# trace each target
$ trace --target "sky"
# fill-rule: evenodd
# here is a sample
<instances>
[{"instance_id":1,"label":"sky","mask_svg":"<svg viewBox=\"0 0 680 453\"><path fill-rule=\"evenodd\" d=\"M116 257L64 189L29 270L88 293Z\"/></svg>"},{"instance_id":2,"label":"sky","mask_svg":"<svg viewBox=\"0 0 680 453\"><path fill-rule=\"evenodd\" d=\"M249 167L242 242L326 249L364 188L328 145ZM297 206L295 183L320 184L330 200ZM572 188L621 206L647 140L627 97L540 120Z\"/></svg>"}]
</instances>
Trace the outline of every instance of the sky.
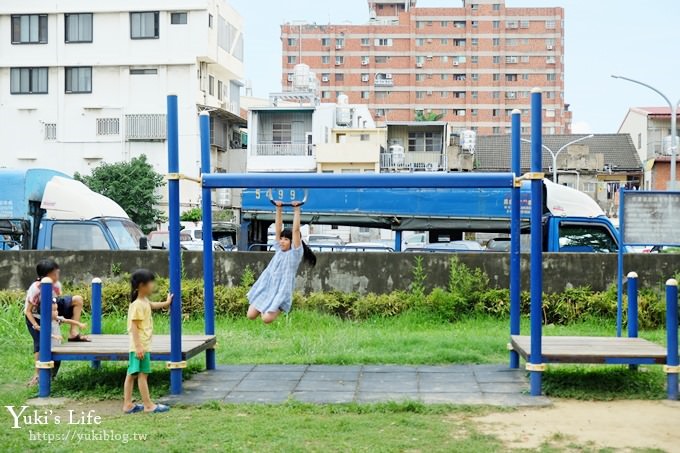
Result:
<instances>
[{"instance_id":1,"label":"sky","mask_svg":"<svg viewBox=\"0 0 680 453\"><path fill-rule=\"evenodd\" d=\"M658 106L667 105L659 95L646 88L623 81L612 79L610 74L616 74L639 80L654 86L665 94L673 102L680 100L680 54L679 50L680 0L506 0L507 7L557 6L565 9L565 102L571 105L574 133L616 133L630 106ZM304 20L321 24L350 22L365 23L368 19L367 0L229 0L230 4L243 16L245 23L245 50L246 78L251 81L254 96L267 97L268 93L280 91L281 57L280 24L290 21ZM418 7L461 7L462 0L418 0Z\"/></svg>"}]
</instances>

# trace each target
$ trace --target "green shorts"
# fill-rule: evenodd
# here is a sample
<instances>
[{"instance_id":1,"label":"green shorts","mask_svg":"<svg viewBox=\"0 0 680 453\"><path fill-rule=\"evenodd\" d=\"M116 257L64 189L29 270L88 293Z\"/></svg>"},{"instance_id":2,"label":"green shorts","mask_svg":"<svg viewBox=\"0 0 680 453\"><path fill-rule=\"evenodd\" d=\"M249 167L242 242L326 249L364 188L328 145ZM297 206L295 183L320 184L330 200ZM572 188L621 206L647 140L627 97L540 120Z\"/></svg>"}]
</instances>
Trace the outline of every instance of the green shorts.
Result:
<instances>
[{"instance_id":1,"label":"green shorts","mask_svg":"<svg viewBox=\"0 0 680 453\"><path fill-rule=\"evenodd\" d=\"M139 373L147 374L151 374L151 364L150 353L146 352L143 359L140 359L137 357L135 352L129 352L129 364L127 372L128 375L135 375Z\"/></svg>"}]
</instances>

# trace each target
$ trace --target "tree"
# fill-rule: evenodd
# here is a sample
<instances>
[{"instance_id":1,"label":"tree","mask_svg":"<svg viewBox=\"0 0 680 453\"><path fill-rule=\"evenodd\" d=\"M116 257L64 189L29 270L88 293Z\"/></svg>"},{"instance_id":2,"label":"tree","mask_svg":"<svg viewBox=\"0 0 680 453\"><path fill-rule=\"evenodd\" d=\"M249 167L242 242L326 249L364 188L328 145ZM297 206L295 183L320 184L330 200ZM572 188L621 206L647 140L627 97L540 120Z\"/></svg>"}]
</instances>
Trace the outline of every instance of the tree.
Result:
<instances>
[{"instance_id":1,"label":"tree","mask_svg":"<svg viewBox=\"0 0 680 453\"><path fill-rule=\"evenodd\" d=\"M165 185L163 176L155 171L152 165L148 163L146 155L142 155L139 157L133 158L128 162L104 163L93 169L91 175L83 175L76 173L73 178L82 182L94 191L114 200L123 208L133 221L137 224L146 232L151 231L156 223L165 221L164 213L156 207L162 198L156 190Z\"/></svg>"},{"instance_id":2,"label":"tree","mask_svg":"<svg viewBox=\"0 0 680 453\"><path fill-rule=\"evenodd\" d=\"M196 207L188 210L182 213L179 220L186 222L200 222L202 219L202 212L201 208Z\"/></svg>"},{"instance_id":3,"label":"tree","mask_svg":"<svg viewBox=\"0 0 680 453\"><path fill-rule=\"evenodd\" d=\"M444 115L440 113L438 114L434 112L431 111L426 113L420 110L416 112L415 121L438 121L442 119Z\"/></svg>"}]
</instances>

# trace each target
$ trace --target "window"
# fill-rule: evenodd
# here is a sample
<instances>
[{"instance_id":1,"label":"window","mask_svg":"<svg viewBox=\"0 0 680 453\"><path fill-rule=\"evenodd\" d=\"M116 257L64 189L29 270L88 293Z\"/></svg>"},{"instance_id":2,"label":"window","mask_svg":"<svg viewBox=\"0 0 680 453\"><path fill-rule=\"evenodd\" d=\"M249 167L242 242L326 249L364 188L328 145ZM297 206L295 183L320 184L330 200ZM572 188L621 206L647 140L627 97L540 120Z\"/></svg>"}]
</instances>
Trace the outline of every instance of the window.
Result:
<instances>
[{"instance_id":1,"label":"window","mask_svg":"<svg viewBox=\"0 0 680 453\"><path fill-rule=\"evenodd\" d=\"M11 15L12 41L13 44L42 44L47 43L48 37L48 33L47 15Z\"/></svg>"},{"instance_id":2,"label":"window","mask_svg":"<svg viewBox=\"0 0 680 453\"><path fill-rule=\"evenodd\" d=\"M441 91L440 93L440 97L443 98L448 98L448 93L449 95L448 91Z\"/></svg>"},{"instance_id":3,"label":"window","mask_svg":"<svg viewBox=\"0 0 680 453\"><path fill-rule=\"evenodd\" d=\"M344 62L344 56L336 56L335 59L335 64L338 65L342 65Z\"/></svg>"},{"instance_id":4,"label":"window","mask_svg":"<svg viewBox=\"0 0 680 453\"><path fill-rule=\"evenodd\" d=\"M505 98L508 99L516 99L517 97L517 93L514 91L507 91L505 94Z\"/></svg>"},{"instance_id":5,"label":"window","mask_svg":"<svg viewBox=\"0 0 680 453\"><path fill-rule=\"evenodd\" d=\"M209 28L213 28L213 16L214 15L210 14L208 16L208 24Z\"/></svg>"},{"instance_id":6,"label":"window","mask_svg":"<svg viewBox=\"0 0 680 453\"><path fill-rule=\"evenodd\" d=\"M166 139L166 114L129 114L125 116L125 130L126 140L131 141L157 141Z\"/></svg>"},{"instance_id":7,"label":"window","mask_svg":"<svg viewBox=\"0 0 680 453\"><path fill-rule=\"evenodd\" d=\"M321 56L322 64L329 64L330 62L330 57L328 56ZM289 58L290 60L290 57ZM289 62L290 64L290 61Z\"/></svg>"},{"instance_id":8,"label":"window","mask_svg":"<svg viewBox=\"0 0 680 453\"><path fill-rule=\"evenodd\" d=\"M495 81L499 81L500 79L500 74L496 73L495 72L492 76L492 80Z\"/></svg>"},{"instance_id":9,"label":"window","mask_svg":"<svg viewBox=\"0 0 680 453\"><path fill-rule=\"evenodd\" d=\"M555 109L546 109L545 112L545 116L548 118L553 118L556 116L556 112Z\"/></svg>"},{"instance_id":10,"label":"window","mask_svg":"<svg viewBox=\"0 0 680 453\"><path fill-rule=\"evenodd\" d=\"M523 29L528 29L530 25L530 21L526 20L521 20L520 23L520 28Z\"/></svg>"},{"instance_id":11,"label":"window","mask_svg":"<svg viewBox=\"0 0 680 453\"><path fill-rule=\"evenodd\" d=\"M408 151L411 152L421 151L438 152L442 150L442 134L439 132L409 132L408 137Z\"/></svg>"},{"instance_id":12,"label":"window","mask_svg":"<svg viewBox=\"0 0 680 453\"><path fill-rule=\"evenodd\" d=\"M368 100L370 96L370 92L368 91L362 91L361 94L361 99Z\"/></svg>"},{"instance_id":13,"label":"window","mask_svg":"<svg viewBox=\"0 0 680 453\"><path fill-rule=\"evenodd\" d=\"M386 56L376 56L375 58L375 62L376 64L380 64L387 63L388 59L388 57Z\"/></svg>"},{"instance_id":14,"label":"window","mask_svg":"<svg viewBox=\"0 0 680 453\"><path fill-rule=\"evenodd\" d=\"M331 93L328 91L322 91L321 96L322 99L330 99L331 97Z\"/></svg>"},{"instance_id":15,"label":"window","mask_svg":"<svg viewBox=\"0 0 680 453\"><path fill-rule=\"evenodd\" d=\"M440 44L444 45L448 45L448 39L446 38L441 38L440 40Z\"/></svg>"},{"instance_id":16,"label":"window","mask_svg":"<svg viewBox=\"0 0 680 453\"><path fill-rule=\"evenodd\" d=\"M500 97L500 92L498 91L493 91L492 94L492 98L495 99L499 99Z\"/></svg>"},{"instance_id":17,"label":"window","mask_svg":"<svg viewBox=\"0 0 680 453\"><path fill-rule=\"evenodd\" d=\"M375 46L392 46L393 44L393 40L390 38L376 38L375 41Z\"/></svg>"},{"instance_id":18,"label":"window","mask_svg":"<svg viewBox=\"0 0 680 453\"><path fill-rule=\"evenodd\" d=\"M477 116L478 114L478 109L474 108L472 109L471 110L471 116Z\"/></svg>"},{"instance_id":19,"label":"window","mask_svg":"<svg viewBox=\"0 0 680 453\"><path fill-rule=\"evenodd\" d=\"M455 46L460 47L464 47L466 44L466 40L464 39L454 39L453 41Z\"/></svg>"},{"instance_id":20,"label":"window","mask_svg":"<svg viewBox=\"0 0 680 453\"><path fill-rule=\"evenodd\" d=\"M92 93L92 67L65 67L65 93Z\"/></svg>"},{"instance_id":21,"label":"window","mask_svg":"<svg viewBox=\"0 0 680 453\"><path fill-rule=\"evenodd\" d=\"M517 45L518 43L518 39L514 38L507 38L506 41L506 46L511 47L513 47Z\"/></svg>"},{"instance_id":22,"label":"window","mask_svg":"<svg viewBox=\"0 0 680 453\"><path fill-rule=\"evenodd\" d=\"M325 38L321 38L321 44L323 47L327 47L330 46L330 38L324 37Z\"/></svg>"},{"instance_id":23,"label":"window","mask_svg":"<svg viewBox=\"0 0 680 453\"><path fill-rule=\"evenodd\" d=\"M295 38L287 38L287 45L290 46L296 46L297 44L297 39Z\"/></svg>"},{"instance_id":24,"label":"window","mask_svg":"<svg viewBox=\"0 0 680 453\"><path fill-rule=\"evenodd\" d=\"M416 28L419 29L424 28L425 26L425 22L423 21L416 21Z\"/></svg>"},{"instance_id":25,"label":"window","mask_svg":"<svg viewBox=\"0 0 680 453\"><path fill-rule=\"evenodd\" d=\"M496 55L492 57L492 60L493 64L500 64L500 56Z\"/></svg>"},{"instance_id":26,"label":"window","mask_svg":"<svg viewBox=\"0 0 680 453\"><path fill-rule=\"evenodd\" d=\"M370 134L360 134L360 141L370 141Z\"/></svg>"},{"instance_id":27,"label":"window","mask_svg":"<svg viewBox=\"0 0 680 453\"><path fill-rule=\"evenodd\" d=\"M416 99L424 99L425 97L425 91L416 91Z\"/></svg>"},{"instance_id":28,"label":"window","mask_svg":"<svg viewBox=\"0 0 680 453\"><path fill-rule=\"evenodd\" d=\"M131 39L155 39L159 38L159 12L130 12L130 35Z\"/></svg>"},{"instance_id":29,"label":"window","mask_svg":"<svg viewBox=\"0 0 680 453\"><path fill-rule=\"evenodd\" d=\"M547 76L546 77L547 81L556 81L556 74L554 73L549 73L545 75Z\"/></svg>"},{"instance_id":30,"label":"window","mask_svg":"<svg viewBox=\"0 0 680 453\"><path fill-rule=\"evenodd\" d=\"M361 38L361 43L360 41L361 46L370 46L370 39L368 38Z\"/></svg>"},{"instance_id":31,"label":"window","mask_svg":"<svg viewBox=\"0 0 680 453\"><path fill-rule=\"evenodd\" d=\"M471 10L476 11L479 9L479 5L477 4L471 4L470 6Z\"/></svg>"},{"instance_id":32,"label":"window","mask_svg":"<svg viewBox=\"0 0 680 453\"><path fill-rule=\"evenodd\" d=\"M293 55L289 55L287 58L287 63L290 64L296 64L297 60L297 56Z\"/></svg>"},{"instance_id":33,"label":"window","mask_svg":"<svg viewBox=\"0 0 680 453\"><path fill-rule=\"evenodd\" d=\"M453 92L455 98L460 99L465 99L466 95L467 94L463 91L457 91Z\"/></svg>"},{"instance_id":34,"label":"window","mask_svg":"<svg viewBox=\"0 0 680 453\"><path fill-rule=\"evenodd\" d=\"M559 229L559 241L560 251L581 251L601 253L607 253L616 252L618 249L617 245L610 232L606 227L602 226L575 224L561 221Z\"/></svg>"},{"instance_id":35,"label":"window","mask_svg":"<svg viewBox=\"0 0 680 453\"><path fill-rule=\"evenodd\" d=\"M418 46L423 46L425 42L424 38L416 38L415 41L415 45Z\"/></svg>"},{"instance_id":36,"label":"window","mask_svg":"<svg viewBox=\"0 0 680 453\"><path fill-rule=\"evenodd\" d=\"M180 25L187 24L188 20L188 16L187 12L174 12L172 13L171 14L171 24L176 25Z\"/></svg>"},{"instance_id":37,"label":"window","mask_svg":"<svg viewBox=\"0 0 680 453\"><path fill-rule=\"evenodd\" d=\"M552 91L549 91L545 93L546 99L555 99L556 97L556 93Z\"/></svg>"},{"instance_id":38,"label":"window","mask_svg":"<svg viewBox=\"0 0 680 453\"><path fill-rule=\"evenodd\" d=\"M464 109L455 109L454 112L455 116L462 116L462 117L466 116L466 110Z\"/></svg>"},{"instance_id":39,"label":"window","mask_svg":"<svg viewBox=\"0 0 680 453\"><path fill-rule=\"evenodd\" d=\"M56 140L56 137L57 127L56 123L45 123L44 126L44 140L47 141L52 141Z\"/></svg>"},{"instance_id":40,"label":"window","mask_svg":"<svg viewBox=\"0 0 680 453\"><path fill-rule=\"evenodd\" d=\"M441 21L440 24L441 27L444 28L448 27L449 23L448 21Z\"/></svg>"},{"instance_id":41,"label":"window","mask_svg":"<svg viewBox=\"0 0 680 453\"><path fill-rule=\"evenodd\" d=\"M471 38L471 46L478 46L478 38Z\"/></svg>"},{"instance_id":42,"label":"window","mask_svg":"<svg viewBox=\"0 0 680 453\"><path fill-rule=\"evenodd\" d=\"M156 75L158 71L157 68L130 68L129 72L131 76L132 75Z\"/></svg>"},{"instance_id":43,"label":"window","mask_svg":"<svg viewBox=\"0 0 680 453\"><path fill-rule=\"evenodd\" d=\"M224 90L223 82L219 80L218 79L217 88L217 97L219 101L223 100Z\"/></svg>"},{"instance_id":44,"label":"window","mask_svg":"<svg viewBox=\"0 0 680 453\"><path fill-rule=\"evenodd\" d=\"M208 79L208 90L210 96L214 95L214 78L211 74Z\"/></svg>"},{"instance_id":45,"label":"window","mask_svg":"<svg viewBox=\"0 0 680 453\"><path fill-rule=\"evenodd\" d=\"M415 78L417 82L418 81L422 81L425 80L425 74L421 73L417 73Z\"/></svg>"},{"instance_id":46,"label":"window","mask_svg":"<svg viewBox=\"0 0 680 453\"><path fill-rule=\"evenodd\" d=\"M492 44L495 48L496 47L500 46L500 38L493 38L492 40Z\"/></svg>"},{"instance_id":47,"label":"window","mask_svg":"<svg viewBox=\"0 0 680 453\"><path fill-rule=\"evenodd\" d=\"M471 63L474 64L478 64L479 60L479 57L477 55L473 55L472 57L471 55Z\"/></svg>"},{"instance_id":48,"label":"window","mask_svg":"<svg viewBox=\"0 0 680 453\"><path fill-rule=\"evenodd\" d=\"M449 59L450 58L446 55L444 55L440 57L440 62L443 63L447 63Z\"/></svg>"},{"instance_id":49,"label":"window","mask_svg":"<svg viewBox=\"0 0 680 453\"><path fill-rule=\"evenodd\" d=\"M82 13L80 14L65 14L65 42L69 43L93 42L93 15L90 13Z\"/></svg>"},{"instance_id":50,"label":"window","mask_svg":"<svg viewBox=\"0 0 680 453\"><path fill-rule=\"evenodd\" d=\"M551 47L555 46L556 42L556 40L552 38L549 38L545 40L545 42L547 47Z\"/></svg>"},{"instance_id":51,"label":"window","mask_svg":"<svg viewBox=\"0 0 680 453\"><path fill-rule=\"evenodd\" d=\"M472 91L471 94L471 98L473 99L477 99L478 97L478 91Z\"/></svg>"},{"instance_id":52,"label":"window","mask_svg":"<svg viewBox=\"0 0 680 453\"><path fill-rule=\"evenodd\" d=\"M548 29L555 29L556 27L556 21L554 20L546 20L545 23L545 28Z\"/></svg>"},{"instance_id":53,"label":"window","mask_svg":"<svg viewBox=\"0 0 680 453\"><path fill-rule=\"evenodd\" d=\"M340 82L344 81L344 73L336 73L335 76L335 80L336 82Z\"/></svg>"},{"instance_id":54,"label":"window","mask_svg":"<svg viewBox=\"0 0 680 453\"><path fill-rule=\"evenodd\" d=\"M336 41L336 47L339 48L343 48L344 46L344 38L336 38L335 43Z\"/></svg>"},{"instance_id":55,"label":"window","mask_svg":"<svg viewBox=\"0 0 680 453\"><path fill-rule=\"evenodd\" d=\"M376 109L376 117L384 117L386 113L386 109Z\"/></svg>"},{"instance_id":56,"label":"window","mask_svg":"<svg viewBox=\"0 0 680 453\"><path fill-rule=\"evenodd\" d=\"M11 68L10 75L10 90L11 94L48 94L48 69L45 67L35 67L33 68Z\"/></svg>"},{"instance_id":57,"label":"window","mask_svg":"<svg viewBox=\"0 0 680 453\"><path fill-rule=\"evenodd\" d=\"M500 110L498 109L492 109L492 116L495 117L499 116L500 112Z\"/></svg>"},{"instance_id":58,"label":"window","mask_svg":"<svg viewBox=\"0 0 680 453\"><path fill-rule=\"evenodd\" d=\"M593 193L595 193L597 190L597 183L593 182L584 182L582 186L584 192Z\"/></svg>"},{"instance_id":59,"label":"window","mask_svg":"<svg viewBox=\"0 0 680 453\"><path fill-rule=\"evenodd\" d=\"M479 74L477 73L472 73L471 76L471 80L476 81L478 81L479 78Z\"/></svg>"},{"instance_id":60,"label":"window","mask_svg":"<svg viewBox=\"0 0 680 453\"><path fill-rule=\"evenodd\" d=\"M110 250L110 247L100 226L96 224L57 223L52 226L52 248L55 250L67 250L71 251L88 250Z\"/></svg>"},{"instance_id":61,"label":"window","mask_svg":"<svg viewBox=\"0 0 680 453\"><path fill-rule=\"evenodd\" d=\"M511 29L515 29L519 27L519 25L518 21L514 20L508 20L510 21L506 21L506 28Z\"/></svg>"},{"instance_id":62,"label":"window","mask_svg":"<svg viewBox=\"0 0 680 453\"><path fill-rule=\"evenodd\" d=\"M492 128L492 134L500 134L500 127L499 127L496 126Z\"/></svg>"},{"instance_id":63,"label":"window","mask_svg":"<svg viewBox=\"0 0 680 453\"><path fill-rule=\"evenodd\" d=\"M440 73L440 79L443 80L448 80L448 76L450 75L446 73L442 73L441 75Z\"/></svg>"},{"instance_id":64,"label":"window","mask_svg":"<svg viewBox=\"0 0 680 453\"><path fill-rule=\"evenodd\" d=\"M492 28L495 29L499 29L500 27L500 21L496 20L495 19L492 23Z\"/></svg>"},{"instance_id":65,"label":"window","mask_svg":"<svg viewBox=\"0 0 680 453\"><path fill-rule=\"evenodd\" d=\"M96 118L96 136L104 136L119 135L120 127L120 122L119 118L109 117L111 118Z\"/></svg>"},{"instance_id":66,"label":"window","mask_svg":"<svg viewBox=\"0 0 680 453\"><path fill-rule=\"evenodd\" d=\"M463 29L466 27L466 23L463 19L462 21L454 21L453 24L454 28ZM477 21L472 21L475 22Z\"/></svg>"},{"instance_id":67,"label":"window","mask_svg":"<svg viewBox=\"0 0 680 453\"><path fill-rule=\"evenodd\" d=\"M454 76L454 80L459 81L465 81L466 79L466 75L464 74L455 74Z\"/></svg>"},{"instance_id":68,"label":"window","mask_svg":"<svg viewBox=\"0 0 680 453\"><path fill-rule=\"evenodd\" d=\"M521 64L522 63L529 63L530 59L531 58L527 55L524 55L520 57Z\"/></svg>"},{"instance_id":69,"label":"window","mask_svg":"<svg viewBox=\"0 0 680 453\"><path fill-rule=\"evenodd\" d=\"M508 64L514 64L518 63L519 59L519 57L517 56L506 56L505 59L505 63Z\"/></svg>"},{"instance_id":70,"label":"window","mask_svg":"<svg viewBox=\"0 0 680 453\"><path fill-rule=\"evenodd\" d=\"M521 76L522 80L527 81L530 79L530 74L526 73L525 73L521 74Z\"/></svg>"},{"instance_id":71,"label":"window","mask_svg":"<svg viewBox=\"0 0 680 453\"><path fill-rule=\"evenodd\" d=\"M371 59L367 56L362 56L361 59L361 64L364 65L364 66L369 64L370 60Z\"/></svg>"},{"instance_id":72,"label":"window","mask_svg":"<svg viewBox=\"0 0 680 453\"><path fill-rule=\"evenodd\" d=\"M478 28L478 21L474 20L470 22L472 23L471 24L472 28Z\"/></svg>"},{"instance_id":73,"label":"window","mask_svg":"<svg viewBox=\"0 0 680 453\"><path fill-rule=\"evenodd\" d=\"M502 6L498 3L494 3L492 6L492 10L494 11L498 11L500 10L500 6Z\"/></svg>"},{"instance_id":74,"label":"window","mask_svg":"<svg viewBox=\"0 0 680 453\"><path fill-rule=\"evenodd\" d=\"M275 144L288 144L292 143L292 123L288 122L276 122L272 124L272 142Z\"/></svg>"}]
</instances>

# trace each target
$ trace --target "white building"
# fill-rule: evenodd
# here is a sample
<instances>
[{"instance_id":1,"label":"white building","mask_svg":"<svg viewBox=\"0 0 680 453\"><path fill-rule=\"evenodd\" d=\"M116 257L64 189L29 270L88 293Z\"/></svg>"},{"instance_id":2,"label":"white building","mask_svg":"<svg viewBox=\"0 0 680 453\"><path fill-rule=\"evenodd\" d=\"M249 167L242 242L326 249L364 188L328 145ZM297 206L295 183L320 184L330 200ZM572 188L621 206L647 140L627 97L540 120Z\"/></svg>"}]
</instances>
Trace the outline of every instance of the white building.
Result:
<instances>
[{"instance_id":1,"label":"white building","mask_svg":"<svg viewBox=\"0 0 680 453\"><path fill-rule=\"evenodd\" d=\"M166 95L176 93L179 99L180 171L189 175L198 176L200 163L198 111L211 108L211 127L213 134L213 171L226 170L227 150L241 147L240 128L246 122L240 116L240 90L244 76L242 18L225 0L118 0L109 2L77 0L24 0L0 3L0 145L0 166L18 168L45 167L71 174L75 172L87 173L99 163L123 161L145 153L158 172L167 173L166 128ZM181 199L184 206L194 205L200 201L200 187L183 183Z\"/></svg>"},{"instance_id":2,"label":"white building","mask_svg":"<svg viewBox=\"0 0 680 453\"><path fill-rule=\"evenodd\" d=\"M670 154L671 142L671 115L670 108L666 107L631 107L627 113L617 133L626 133L630 134L634 144L643 163L656 157Z\"/></svg>"}]
</instances>

